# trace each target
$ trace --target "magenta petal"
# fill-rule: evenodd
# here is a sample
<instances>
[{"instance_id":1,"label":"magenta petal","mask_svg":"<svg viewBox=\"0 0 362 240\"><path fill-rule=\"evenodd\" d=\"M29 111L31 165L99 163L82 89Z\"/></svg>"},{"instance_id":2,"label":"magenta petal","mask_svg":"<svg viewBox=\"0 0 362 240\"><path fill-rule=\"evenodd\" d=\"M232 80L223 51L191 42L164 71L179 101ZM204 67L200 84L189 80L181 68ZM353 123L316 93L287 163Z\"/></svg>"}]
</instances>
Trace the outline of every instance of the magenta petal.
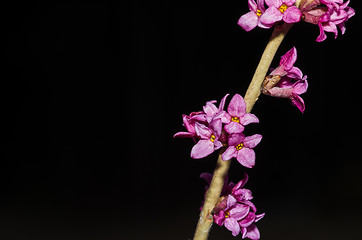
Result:
<instances>
[{"instance_id":1,"label":"magenta petal","mask_svg":"<svg viewBox=\"0 0 362 240\"><path fill-rule=\"evenodd\" d=\"M231 134L238 133L242 133L244 130L244 126L239 123L235 122L230 122L230 123L225 125L224 128L227 133Z\"/></svg>"},{"instance_id":2,"label":"magenta petal","mask_svg":"<svg viewBox=\"0 0 362 240\"><path fill-rule=\"evenodd\" d=\"M195 159L199 159L207 156L213 152L214 152L214 143L209 140L198 140L200 141L196 144L194 146L191 151L191 157Z\"/></svg>"},{"instance_id":3,"label":"magenta petal","mask_svg":"<svg viewBox=\"0 0 362 240\"><path fill-rule=\"evenodd\" d=\"M249 148L245 147L238 151L237 159L239 163L248 168L252 168L255 164L255 154L254 150L253 150Z\"/></svg>"},{"instance_id":4,"label":"magenta petal","mask_svg":"<svg viewBox=\"0 0 362 240\"><path fill-rule=\"evenodd\" d=\"M227 218L226 218L224 222L224 226L229 230L231 231L233 236L237 236L240 232L240 227L237 221L233 218L229 218L231 217Z\"/></svg>"},{"instance_id":5,"label":"magenta petal","mask_svg":"<svg viewBox=\"0 0 362 240\"><path fill-rule=\"evenodd\" d=\"M228 107L228 113L233 117L240 117L244 115L246 111L246 105L244 100L242 96L238 94L235 94L231 100Z\"/></svg>"},{"instance_id":6,"label":"magenta petal","mask_svg":"<svg viewBox=\"0 0 362 240\"><path fill-rule=\"evenodd\" d=\"M281 0L265 0L266 5L268 5L270 7L276 7L276 8L280 7L283 3L283 1Z\"/></svg>"},{"instance_id":7,"label":"magenta petal","mask_svg":"<svg viewBox=\"0 0 362 240\"><path fill-rule=\"evenodd\" d=\"M254 135L246 137L245 138L243 143L245 147L249 148L253 148L257 145L259 144L262 139L262 135L258 134L254 134Z\"/></svg>"},{"instance_id":8,"label":"magenta petal","mask_svg":"<svg viewBox=\"0 0 362 240\"><path fill-rule=\"evenodd\" d=\"M248 227L247 228L247 232L246 237L252 240L259 240L260 238L260 233L258 229L255 224L253 224Z\"/></svg>"},{"instance_id":9,"label":"magenta petal","mask_svg":"<svg viewBox=\"0 0 362 240\"><path fill-rule=\"evenodd\" d=\"M225 161L230 160L232 158L236 158L237 156L237 151L235 147L233 146L229 146L231 147L228 147L222 155L222 160Z\"/></svg>"},{"instance_id":10,"label":"magenta petal","mask_svg":"<svg viewBox=\"0 0 362 240\"><path fill-rule=\"evenodd\" d=\"M229 211L230 215L230 217L235 219L239 221L240 220L244 218L248 215L250 208L248 205L241 204L237 204L237 206Z\"/></svg>"},{"instance_id":11,"label":"magenta petal","mask_svg":"<svg viewBox=\"0 0 362 240\"><path fill-rule=\"evenodd\" d=\"M235 146L243 142L245 138L245 135L241 133L235 133L237 134L233 134L229 136L228 143L229 146Z\"/></svg>"},{"instance_id":12,"label":"magenta petal","mask_svg":"<svg viewBox=\"0 0 362 240\"><path fill-rule=\"evenodd\" d=\"M297 57L297 51L295 47L294 47L291 49L282 56L280 61L279 66L282 66L284 70L288 71L292 69L293 66L296 61Z\"/></svg>"},{"instance_id":13,"label":"magenta petal","mask_svg":"<svg viewBox=\"0 0 362 240\"><path fill-rule=\"evenodd\" d=\"M240 221L239 222L240 227L248 227L254 222L255 218L255 214L253 212L249 212L247 216L243 219Z\"/></svg>"},{"instance_id":14,"label":"magenta petal","mask_svg":"<svg viewBox=\"0 0 362 240\"><path fill-rule=\"evenodd\" d=\"M293 93L291 98L292 104L296 106L302 113L305 111L305 106L304 101L301 97L296 94Z\"/></svg>"},{"instance_id":15,"label":"magenta petal","mask_svg":"<svg viewBox=\"0 0 362 240\"><path fill-rule=\"evenodd\" d=\"M251 11L241 16L238 21L238 25L242 27L246 32L250 31L255 28L258 24L258 16L255 14L256 13Z\"/></svg>"},{"instance_id":16,"label":"magenta petal","mask_svg":"<svg viewBox=\"0 0 362 240\"><path fill-rule=\"evenodd\" d=\"M211 122L209 126L216 138L217 139L219 139L220 136L222 131L222 124L221 119L216 119Z\"/></svg>"},{"instance_id":17,"label":"magenta petal","mask_svg":"<svg viewBox=\"0 0 362 240\"><path fill-rule=\"evenodd\" d=\"M255 222L257 222L265 216L265 213L260 214L256 215L255 220Z\"/></svg>"},{"instance_id":18,"label":"magenta petal","mask_svg":"<svg viewBox=\"0 0 362 240\"><path fill-rule=\"evenodd\" d=\"M297 81L293 86L293 93L300 95L301 94L305 93L307 90L308 86L307 75L304 75L306 76L302 79L304 80Z\"/></svg>"},{"instance_id":19,"label":"magenta petal","mask_svg":"<svg viewBox=\"0 0 362 240\"><path fill-rule=\"evenodd\" d=\"M302 79L303 75L300 69L296 67L292 67L288 72L286 76L290 78L298 79Z\"/></svg>"},{"instance_id":20,"label":"magenta petal","mask_svg":"<svg viewBox=\"0 0 362 240\"><path fill-rule=\"evenodd\" d=\"M242 117L240 119L240 124L244 125L244 126L249 124L252 123L259 123L259 119L253 114L249 113L247 113Z\"/></svg>"},{"instance_id":21,"label":"magenta petal","mask_svg":"<svg viewBox=\"0 0 362 240\"><path fill-rule=\"evenodd\" d=\"M284 13L283 20L284 21L287 23L295 23L300 21L302 16L302 14L298 7L294 6L290 6Z\"/></svg>"},{"instance_id":22,"label":"magenta petal","mask_svg":"<svg viewBox=\"0 0 362 240\"><path fill-rule=\"evenodd\" d=\"M244 178L240 181L233 187L232 192L233 192L243 187L247 182L249 177L248 177L247 173L244 173Z\"/></svg>"},{"instance_id":23,"label":"magenta petal","mask_svg":"<svg viewBox=\"0 0 362 240\"><path fill-rule=\"evenodd\" d=\"M283 15L278 9L274 7L270 7L260 16L260 20L262 24L266 25L270 25L274 24L274 23L282 20L283 19Z\"/></svg>"},{"instance_id":24,"label":"magenta petal","mask_svg":"<svg viewBox=\"0 0 362 240\"><path fill-rule=\"evenodd\" d=\"M226 99L229 95L230 94L227 94L221 99L218 110L221 111L225 108L224 107Z\"/></svg>"},{"instance_id":25,"label":"magenta petal","mask_svg":"<svg viewBox=\"0 0 362 240\"><path fill-rule=\"evenodd\" d=\"M194 133L186 132L178 132L172 137L177 138L175 137L187 138L194 137L195 135Z\"/></svg>"},{"instance_id":26,"label":"magenta petal","mask_svg":"<svg viewBox=\"0 0 362 240\"><path fill-rule=\"evenodd\" d=\"M250 12L251 11L256 12L258 8L257 3L256 4L255 0L248 0L248 4ZM260 1L258 0L257 0L258 2Z\"/></svg>"},{"instance_id":27,"label":"magenta petal","mask_svg":"<svg viewBox=\"0 0 362 240\"><path fill-rule=\"evenodd\" d=\"M195 130L196 134L202 138L203 139L209 139L211 137L212 133L211 129L210 129L204 125L197 122L195 124Z\"/></svg>"},{"instance_id":28,"label":"magenta petal","mask_svg":"<svg viewBox=\"0 0 362 240\"><path fill-rule=\"evenodd\" d=\"M214 222L220 226L222 226L224 223L225 217L225 213L222 209L218 214L214 214L213 216L214 220Z\"/></svg>"}]
</instances>

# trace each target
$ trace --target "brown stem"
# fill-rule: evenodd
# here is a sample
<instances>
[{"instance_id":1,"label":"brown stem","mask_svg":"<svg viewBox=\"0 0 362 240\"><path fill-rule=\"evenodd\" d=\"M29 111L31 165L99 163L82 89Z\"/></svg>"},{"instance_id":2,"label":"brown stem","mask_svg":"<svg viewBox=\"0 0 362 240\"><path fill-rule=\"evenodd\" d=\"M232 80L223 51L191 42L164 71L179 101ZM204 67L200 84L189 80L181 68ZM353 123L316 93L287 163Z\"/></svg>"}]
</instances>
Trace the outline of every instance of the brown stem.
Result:
<instances>
[{"instance_id":1,"label":"brown stem","mask_svg":"<svg viewBox=\"0 0 362 240\"><path fill-rule=\"evenodd\" d=\"M213 222L213 217L211 212L219 199L224 183L225 177L227 174L230 166L231 160L227 161L222 161L221 156L224 151L220 151L211 183L206 195L204 205L202 210L200 216L194 236L194 240L206 240ZM245 97L246 107L247 105L246 111L250 113L260 93L261 86L276 52L280 44L293 24L283 24L275 27L270 40L267 45L264 51L251 82L247 90Z\"/></svg>"}]
</instances>

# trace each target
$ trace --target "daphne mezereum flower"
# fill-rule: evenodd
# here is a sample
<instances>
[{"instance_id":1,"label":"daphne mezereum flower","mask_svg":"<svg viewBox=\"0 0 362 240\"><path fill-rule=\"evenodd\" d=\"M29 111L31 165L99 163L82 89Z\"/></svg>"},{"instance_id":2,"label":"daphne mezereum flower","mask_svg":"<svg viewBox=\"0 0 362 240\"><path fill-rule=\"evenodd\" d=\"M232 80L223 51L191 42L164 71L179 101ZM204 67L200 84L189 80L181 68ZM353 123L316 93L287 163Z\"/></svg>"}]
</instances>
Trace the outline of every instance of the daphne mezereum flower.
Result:
<instances>
[{"instance_id":1,"label":"daphne mezereum flower","mask_svg":"<svg viewBox=\"0 0 362 240\"><path fill-rule=\"evenodd\" d=\"M223 196L219 199L222 199L216 207L214 208L213 213L214 222L222 227L224 225L227 229L231 231L233 236L237 236L241 231L242 239L247 238L251 239L256 240L260 239L260 233L258 229L254 223L255 223L264 217L265 213L256 215L256 208L254 204L249 201L245 201L239 202L234 196L230 194L227 196Z\"/></svg>"},{"instance_id":2,"label":"daphne mezereum flower","mask_svg":"<svg viewBox=\"0 0 362 240\"><path fill-rule=\"evenodd\" d=\"M264 0L257 0L257 2L254 1L256 0L248 0L248 4L250 12L247 13L241 16L238 21L238 25L241 26L244 30L249 31L253 29L257 26L261 27L262 28L269 28L273 26L271 25L265 25L261 23L260 18L265 11Z\"/></svg>"},{"instance_id":3,"label":"daphne mezereum flower","mask_svg":"<svg viewBox=\"0 0 362 240\"><path fill-rule=\"evenodd\" d=\"M345 22L355 15L355 10L347 5L350 3L347 1L343 4L343 0L303 0L300 5L300 9L303 15L302 18L303 21L314 24L319 26L320 34L315 41L319 42L324 41L327 37L324 31L331 32L335 34L335 38L337 38L338 34L337 26L341 29L342 35L346 32Z\"/></svg>"},{"instance_id":4,"label":"daphne mezereum flower","mask_svg":"<svg viewBox=\"0 0 362 240\"><path fill-rule=\"evenodd\" d=\"M209 127L206 126L198 122L196 122L195 127L195 131L197 136L201 138L194 146L191 151L191 157L195 159L197 159L202 158L207 156L216 150L222 147L223 145L219 140L222 130L222 123L220 119L217 119L210 122Z\"/></svg>"},{"instance_id":5,"label":"daphne mezereum flower","mask_svg":"<svg viewBox=\"0 0 362 240\"><path fill-rule=\"evenodd\" d=\"M294 67L297 57L297 51L295 47L291 48L287 53L282 56L278 67L273 70L266 78L263 83L263 91L266 90L273 88L280 80L282 77L286 76L293 79L302 79L303 75L301 71L298 67Z\"/></svg>"},{"instance_id":6,"label":"daphne mezereum flower","mask_svg":"<svg viewBox=\"0 0 362 240\"><path fill-rule=\"evenodd\" d=\"M275 97L284 98L289 98L294 106L295 106L303 113L305 110L305 104L303 99L299 96L307 91L308 85L307 79L307 75L306 74L303 78L293 83L293 79L292 79L288 77L284 77L280 80L276 86L268 90L262 92L265 94L268 95Z\"/></svg>"},{"instance_id":7,"label":"daphne mezereum flower","mask_svg":"<svg viewBox=\"0 0 362 240\"><path fill-rule=\"evenodd\" d=\"M254 147L258 145L262 138L263 137L259 134L255 134L251 136L245 137L245 135L241 133L237 133L235 134L231 134L229 137L228 142L228 146L229 146L222 155L222 160L225 161L229 160L232 158L236 158L239 163L248 168L252 168L255 164L255 153L253 149Z\"/></svg>"},{"instance_id":8,"label":"daphne mezereum flower","mask_svg":"<svg viewBox=\"0 0 362 240\"><path fill-rule=\"evenodd\" d=\"M238 203L236 199L231 195L227 195L229 196L226 199L227 203L226 204L226 208L220 210L216 213L214 215L214 222L220 226L224 225L227 229L231 231L233 236L237 236L240 232L241 230L240 226L238 222L247 216L250 210L250 206L243 204Z\"/></svg>"},{"instance_id":9,"label":"daphne mezereum flower","mask_svg":"<svg viewBox=\"0 0 362 240\"><path fill-rule=\"evenodd\" d=\"M300 21L301 19L302 14L300 10L295 6L294 5L296 1L297 0L265 0L265 2L269 7L260 18L261 23L265 25L272 25L276 22L283 21L287 23L295 23Z\"/></svg>"},{"instance_id":10,"label":"daphne mezereum flower","mask_svg":"<svg viewBox=\"0 0 362 240\"><path fill-rule=\"evenodd\" d=\"M227 111L228 114L224 116L225 121L223 122L227 124L224 127L225 131L230 134L235 133L239 133L243 132L244 128L244 126L249 124L252 123L258 123L259 121L257 117L253 114L249 113L246 113L246 104L242 96L238 94L235 94L231 100L228 106Z\"/></svg>"}]
</instances>

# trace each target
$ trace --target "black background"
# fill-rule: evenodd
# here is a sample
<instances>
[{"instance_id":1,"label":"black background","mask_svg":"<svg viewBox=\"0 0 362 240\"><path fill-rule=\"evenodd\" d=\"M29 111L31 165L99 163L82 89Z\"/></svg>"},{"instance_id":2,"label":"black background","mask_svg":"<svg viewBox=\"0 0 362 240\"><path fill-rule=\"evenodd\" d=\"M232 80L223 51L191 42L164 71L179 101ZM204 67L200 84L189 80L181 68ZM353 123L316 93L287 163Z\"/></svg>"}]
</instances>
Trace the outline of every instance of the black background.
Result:
<instances>
[{"instance_id":1,"label":"black background","mask_svg":"<svg viewBox=\"0 0 362 240\"><path fill-rule=\"evenodd\" d=\"M193 142L188 139L172 139L174 132L183 131L181 114L200 110L207 100L219 100L227 93L244 95L271 31L259 29L247 33L236 24L239 17L248 11L247 1L134 1L130 2L84 1L12 2L2 8L4 37L2 79L0 88L2 116L0 182L0 239L191 239L197 221L205 184L198 176L203 172L212 172L216 159L215 153L204 159L194 160L189 157ZM355 0L350 4L358 13L346 23L347 31L336 39L329 33L326 41L317 44L318 27L303 22L293 27L277 53L273 66L277 65L281 55L295 45L298 50L297 66L309 77L309 91L302 96L306 103L306 112L302 114L286 100L261 96L252 112L260 118L260 124L247 126L248 134L260 133L265 137L256 149L256 167L247 170L234 161L230 170L231 181L238 182L246 171L250 177L247 188L251 189L259 212L266 212L265 218L257 224L264 239L356 239L360 237L362 192L360 123L361 51L360 11ZM225 228L213 227L210 239L235 239Z\"/></svg>"}]
</instances>

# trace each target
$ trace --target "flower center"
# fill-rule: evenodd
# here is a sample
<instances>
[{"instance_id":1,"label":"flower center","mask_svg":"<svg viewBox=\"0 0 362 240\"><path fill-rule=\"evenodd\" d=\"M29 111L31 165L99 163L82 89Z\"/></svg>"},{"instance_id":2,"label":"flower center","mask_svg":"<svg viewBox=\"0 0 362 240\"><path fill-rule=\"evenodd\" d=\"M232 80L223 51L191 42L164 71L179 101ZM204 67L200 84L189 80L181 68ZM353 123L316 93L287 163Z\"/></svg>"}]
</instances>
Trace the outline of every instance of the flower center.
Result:
<instances>
[{"instance_id":1,"label":"flower center","mask_svg":"<svg viewBox=\"0 0 362 240\"><path fill-rule=\"evenodd\" d=\"M230 214L227 210L225 213L225 218L227 218L231 215Z\"/></svg>"},{"instance_id":2,"label":"flower center","mask_svg":"<svg viewBox=\"0 0 362 240\"><path fill-rule=\"evenodd\" d=\"M262 11L258 9L257 8L256 14L258 17L262 15Z\"/></svg>"},{"instance_id":3,"label":"flower center","mask_svg":"<svg viewBox=\"0 0 362 240\"><path fill-rule=\"evenodd\" d=\"M240 123L240 119L237 117L233 117L232 116L231 121L235 122Z\"/></svg>"},{"instance_id":4,"label":"flower center","mask_svg":"<svg viewBox=\"0 0 362 240\"><path fill-rule=\"evenodd\" d=\"M286 4L282 4L279 8L279 11L282 13L284 13L288 7Z\"/></svg>"},{"instance_id":5,"label":"flower center","mask_svg":"<svg viewBox=\"0 0 362 240\"><path fill-rule=\"evenodd\" d=\"M210 138L211 142L214 142L216 138L216 136L212 134Z\"/></svg>"},{"instance_id":6,"label":"flower center","mask_svg":"<svg viewBox=\"0 0 362 240\"><path fill-rule=\"evenodd\" d=\"M243 143L241 143L235 146L237 150L241 150L244 146Z\"/></svg>"}]
</instances>

